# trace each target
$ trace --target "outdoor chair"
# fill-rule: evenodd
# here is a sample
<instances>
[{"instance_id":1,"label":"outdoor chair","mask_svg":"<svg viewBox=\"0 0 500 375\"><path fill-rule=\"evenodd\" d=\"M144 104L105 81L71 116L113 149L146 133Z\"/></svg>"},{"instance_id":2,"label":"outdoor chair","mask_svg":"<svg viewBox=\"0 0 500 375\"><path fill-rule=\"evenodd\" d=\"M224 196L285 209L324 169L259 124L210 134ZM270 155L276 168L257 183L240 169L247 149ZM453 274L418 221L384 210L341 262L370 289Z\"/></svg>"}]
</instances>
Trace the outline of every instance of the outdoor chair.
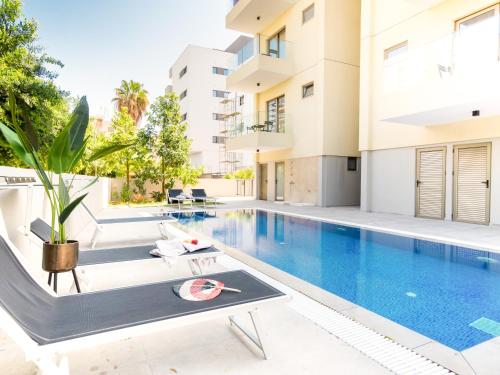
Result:
<instances>
[{"instance_id":1,"label":"outdoor chair","mask_svg":"<svg viewBox=\"0 0 500 375\"><path fill-rule=\"evenodd\" d=\"M178 204L178 208L180 211L181 207L181 204L188 203L192 203L193 199L186 197L185 194L182 189L167 189L166 193L167 199L169 204L176 203Z\"/></svg>"},{"instance_id":2,"label":"outdoor chair","mask_svg":"<svg viewBox=\"0 0 500 375\"><path fill-rule=\"evenodd\" d=\"M228 316L232 326L245 334L262 352L267 359L267 353L263 343L256 310L289 299L285 294L244 271L239 270L214 274L209 277L223 282L232 288L240 289L241 293L222 292L216 299L195 303L181 299L173 293L172 287L190 279L181 279L102 291L57 297L48 287L37 283L30 274L24 257L6 237L4 228L0 237L0 326L7 335L24 350L27 360L34 361L43 375L70 375L67 353L134 337L156 334L160 331L217 319ZM248 332L232 317L240 313L249 313L254 332ZM197 340L196 328L193 327L193 340Z\"/></svg>"},{"instance_id":3,"label":"outdoor chair","mask_svg":"<svg viewBox=\"0 0 500 375\"><path fill-rule=\"evenodd\" d=\"M157 215L151 216L123 217L116 218L112 218L98 219L86 205L82 201L82 206L84 210L90 217L95 227L95 231L91 240L91 246L93 249L96 245L98 237L104 230L105 227L109 225L125 224L136 223L147 223L156 222L161 236L164 237L165 235L163 227L163 223L170 221L176 221L167 213L162 213Z\"/></svg>"},{"instance_id":4,"label":"outdoor chair","mask_svg":"<svg viewBox=\"0 0 500 375\"><path fill-rule=\"evenodd\" d=\"M216 198L207 196L205 189L191 189L192 195L194 199L195 202L203 202L203 205L206 206L206 202L211 203L215 205L217 202Z\"/></svg>"},{"instance_id":5,"label":"outdoor chair","mask_svg":"<svg viewBox=\"0 0 500 375\"><path fill-rule=\"evenodd\" d=\"M148 252L157 246L154 244L128 247L122 247L92 250L83 250L79 251L78 267L102 264L123 262L156 259L162 259L152 255ZM212 247L180 255L179 259L187 261L193 275L201 275L207 272L204 265L206 259L211 259L215 262L217 257L224 254L224 252L212 246ZM51 226L39 217L30 224L30 240L41 247L43 243L50 239L51 231ZM169 238L176 238L183 239L188 237L187 233L175 228L171 227L166 229Z\"/></svg>"}]
</instances>

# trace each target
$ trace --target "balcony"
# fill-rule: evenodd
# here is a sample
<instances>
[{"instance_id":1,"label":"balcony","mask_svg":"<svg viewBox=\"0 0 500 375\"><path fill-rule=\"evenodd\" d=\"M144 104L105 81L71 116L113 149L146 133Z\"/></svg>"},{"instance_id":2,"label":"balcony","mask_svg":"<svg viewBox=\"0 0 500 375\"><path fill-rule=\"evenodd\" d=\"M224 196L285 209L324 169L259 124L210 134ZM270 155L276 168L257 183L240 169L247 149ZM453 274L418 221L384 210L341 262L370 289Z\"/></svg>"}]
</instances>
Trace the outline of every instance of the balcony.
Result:
<instances>
[{"instance_id":1,"label":"balcony","mask_svg":"<svg viewBox=\"0 0 500 375\"><path fill-rule=\"evenodd\" d=\"M268 27L281 15L299 0L229 0L229 9L226 15L226 28L232 29L250 34L256 34Z\"/></svg>"},{"instance_id":2,"label":"balcony","mask_svg":"<svg viewBox=\"0 0 500 375\"><path fill-rule=\"evenodd\" d=\"M242 47L235 56L233 63L234 67L226 82L227 89L233 91L240 91L250 93L258 93L264 91L289 78L293 75L293 65L290 57L292 48L292 43L282 40L276 41L276 39L267 37L259 34Z\"/></svg>"},{"instance_id":3,"label":"balcony","mask_svg":"<svg viewBox=\"0 0 500 375\"><path fill-rule=\"evenodd\" d=\"M263 152L280 150L292 147L292 138L290 132L290 125L289 116L285 114L273 115L266 112L258 112L244 117L232 127L227 130L221 135L226 137L225 142L227 151L232 152Z\"/></svg>"},{"instance_id":4,"label":"balcony","mask_svg":"<svg viewBox=\"0 0 500 375\"><path fill-rule=\"evenodd\" d=\"M486 22L480 27L461 34L457 32L413 49L410 39L408 51L385 62L383 70L383 92L379 106L380 111L377 115L379 120L418 126L425 126L454 123L470 119L474 116L488 117L500 115L500 76L498 20L495 16L492 23Z\"/></svg>"}]
</instances>

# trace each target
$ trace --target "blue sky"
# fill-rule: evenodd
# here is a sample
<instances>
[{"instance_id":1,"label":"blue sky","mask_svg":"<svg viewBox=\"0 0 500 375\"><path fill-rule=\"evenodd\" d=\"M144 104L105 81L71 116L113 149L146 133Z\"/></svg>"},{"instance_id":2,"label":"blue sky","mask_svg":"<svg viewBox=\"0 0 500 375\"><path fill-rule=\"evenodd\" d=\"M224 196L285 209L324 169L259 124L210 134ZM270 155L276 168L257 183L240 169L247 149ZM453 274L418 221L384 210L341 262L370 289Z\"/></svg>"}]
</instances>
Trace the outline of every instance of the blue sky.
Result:
<instances>
[{"instance_id":1,"label":"blue sky","mask_svg":"<svg viewBox=\"0 0 500 375\"><path fill-rule=\"evenodd\" d=\"M113 89L119 85L122 79L132 79L142 82L150 94L150 100L163 93L166 86L169 82L168 70L177 57L188 44L224 49L237 37L238 33L224 29L225 14L228 8L226 0L25 0L24 11L27 16L35 18L39 24L39 44L43 46L48 54L61 60L65 66L59 72L57 83L61 88L70 91L72 95L88 95L91 114L104 114L109 118L112 114L113 107L110 101L114 93Z\"/></svg>"}]
</instances>

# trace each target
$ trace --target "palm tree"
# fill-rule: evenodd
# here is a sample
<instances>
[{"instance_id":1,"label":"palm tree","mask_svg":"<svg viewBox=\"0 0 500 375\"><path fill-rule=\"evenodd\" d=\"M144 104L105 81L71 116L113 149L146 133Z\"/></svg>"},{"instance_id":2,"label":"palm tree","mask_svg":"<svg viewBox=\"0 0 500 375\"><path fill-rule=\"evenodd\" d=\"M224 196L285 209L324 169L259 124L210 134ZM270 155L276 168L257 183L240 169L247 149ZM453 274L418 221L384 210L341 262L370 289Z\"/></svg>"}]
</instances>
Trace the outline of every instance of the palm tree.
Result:
<instances>
[{"instance_id":1,"label":"palm tree","mask_svg":"<svg viewBox=\"0 0 500 375\"><path fill-rule=\"evenodd\" d=\"M129 114L137 125L141 121L142 117L145 112L149 102L147 97L148 93L143 87L141 83L132 80L128 81L122 80L120 87L115 89L115 97L112 101L116 103L117 109L127 108Z\"/></svg>"}]
</instances>

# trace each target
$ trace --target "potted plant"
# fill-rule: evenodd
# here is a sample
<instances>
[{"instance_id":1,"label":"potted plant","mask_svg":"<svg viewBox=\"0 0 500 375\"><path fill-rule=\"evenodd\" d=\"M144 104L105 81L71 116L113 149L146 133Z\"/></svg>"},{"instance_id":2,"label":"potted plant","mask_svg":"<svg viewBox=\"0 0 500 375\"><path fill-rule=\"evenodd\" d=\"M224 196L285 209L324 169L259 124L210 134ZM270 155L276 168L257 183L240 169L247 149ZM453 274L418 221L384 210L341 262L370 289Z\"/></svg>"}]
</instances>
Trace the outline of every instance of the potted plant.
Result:
<instances>
[{"instance_id":1,"label":"potted plant","mask_svg":"<svg viewBox=\"0 0 500 375\"><path fill-rule=\"evenodd\" d=\"M79 247L78 241L68 240L65 225L66 221L75 208L80 204L87 194L85 191L98 180L98 176L85 186L73 193L75 177L74 171L78 162L83 160L88 140L85 135L89 120L89 110L86 97L82 97L75 108L68 123L59 133L49 147L46 159L42 160L26 133L19 124L14 96L9 94L9 104L12 120L12 128L0 122L0 130L15 155L28 166L34 169L43 186L50 203L51 211L51 236L50 241L44 243L42 267L49 272L62 272L72 270L77 266ZM113 144L97 150L85 161L92 162L129 146ZM68 183L63 179L64 174L68 175Z\"/></svg>"}]
</instances>

